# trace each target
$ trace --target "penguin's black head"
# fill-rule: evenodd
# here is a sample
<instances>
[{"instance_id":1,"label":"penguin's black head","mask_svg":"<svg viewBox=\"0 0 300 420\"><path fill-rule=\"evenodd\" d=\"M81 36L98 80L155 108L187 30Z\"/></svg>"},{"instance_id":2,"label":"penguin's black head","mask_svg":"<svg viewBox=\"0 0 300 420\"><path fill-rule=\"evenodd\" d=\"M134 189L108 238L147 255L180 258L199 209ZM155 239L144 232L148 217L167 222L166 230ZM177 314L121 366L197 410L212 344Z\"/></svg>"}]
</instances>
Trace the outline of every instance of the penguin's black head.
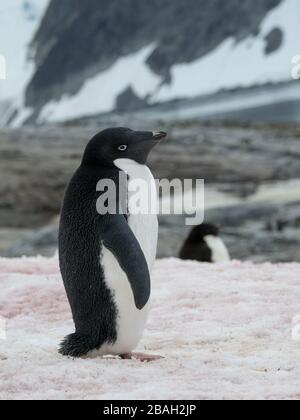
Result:
<instances>
[{"instance_id":1,"label":"penguin's black head","mask_svg":"<svg viewBox=\"0 0 300 420\"><path fill-rule=\"evenodd\" d=\"M83 163L90 164L96 164L113 165L116 160L121 159L129 159L141 164L145 164L152 149L163 139L168 135L164 132L150 132L136 131L126 128L111 128L101 132L92 138L85 151L83 159Z\"/></svg>"},{"instance_id":2,"label":"penguin's black head","mask_svg":"<svg viewBox=\"0 0 300 420\"><path fill-rule=\"evenodd\" d=\"M188 240L192 242L200 242L207 236L218 236L219 234L219 229L216 225L208 224L205 223L195 227L191 232L189 237Z\"/></svg>"}]
</instances>

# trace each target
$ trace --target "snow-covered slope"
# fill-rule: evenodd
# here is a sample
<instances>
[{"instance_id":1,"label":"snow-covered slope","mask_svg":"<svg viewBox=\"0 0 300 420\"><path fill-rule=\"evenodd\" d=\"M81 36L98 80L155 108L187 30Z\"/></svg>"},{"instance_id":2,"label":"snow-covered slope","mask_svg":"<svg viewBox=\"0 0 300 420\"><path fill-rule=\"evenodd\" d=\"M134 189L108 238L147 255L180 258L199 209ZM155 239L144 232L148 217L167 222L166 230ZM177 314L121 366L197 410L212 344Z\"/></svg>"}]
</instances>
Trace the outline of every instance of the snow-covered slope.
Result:
<instances>
[{"instance_id":1,"label":"snow-covered slope","mask_svg":"<svg viewBox=\"0 0 300 420\"><path fill-rule=\"evenodd\" d=\"M153 96L152 100L164 101L176 98L194 97L196 94L201 95L215 92L226 88L245 87L272 82L279 82L291 80L291 66L292 58L300 52L299 40L300 36L300 0L284 0L278 7L269 13L262 23L260 33L256 36L251 36L241 42L237 43L233 38L226 39L217 49L191 64L185 64L177 65L172 68L172 85L165 85ZM275 29L280 30L283 36L282 43L279 49L266 55L266 37Z\"/></svg>"},{"instance_id":2,"label":"snow-covered slope","mask_svg":"<svg viewBox=\"0 0 300 420\"><path fill-rule=\"evenodd\" d=\"M29 46L35 33L39 26L41 19L45 12L50 0L1 0L0 5L0 54L5 58L6 64L6 81L0 81L0 102L17 102L21 100L27 85L34 71L34 67L33 62L29 60Z\"/></svg>"},{"instance_id":3,"label":"snow-covered slope","mask_svg":"<svg viewBox=\"0 0 300 420\"><path fill-rule=\"evenodd\" d=\"M140 346L141 351L165 356L160 360L146 365L137 361L124 361L117 358L74 360L61 357L57 351L58 342L74 328L56 259L37 259L0 260L0 328L6 324L6 340L0 340L0 399L123 399L127 400L150 399L249 399L299 399L299 286L300 266L296 264L274 265L255 265L248 263L233 262L229 264L212 265L178 261L174 259L158 261L153 274L153 303L148 325Z\"/></svg>"},{"instance_id":4,"label":"snow-covered slope","mask_svg":"<svg viewBox=\"0 0 300 420\"><path fill-rule=\"evenodd\" d=\"M121 4L113 0L110 9L98 11L99 2L79 3L71 16L66 4L64 9L58 0L52 0L45 19L34 40L35 60L39 65L23 96L26 106L20 105L14 124L22 124L32 113L39 122L56 122L88 115L118 110L120 97L123 103L151 104L212 94L221 90L282 82L291 80L291 59L300 53L299 41L300 37L300 0L262 0L260 4L245 0L241 2L236 0L204 2L191 0L188 9L182 0L161 0L161 14L157 17L158 24L154 26L152 7L157 6L156 0L143 4L137 9L134 0L126 0ZM18 8L18 15L22 22L22 29L16 38L12 36L17 49L23 49L15 64L15 71L11 73L0 98L15 95L26 85L32 73L32 64L19 76L26 63L24 50L37 26L37 20L24 20L24 9ZM40 4L39 17L47 4L47 0L34 0L33 4ZM134 4L137 19L133 33L133 8ZM4 21L6 26L10 26L13 14L11 9L10 17ZM83 30L88 22L93 38ZM21 0L6 0L5 3L22 4ZM9 43L2 42L6 50L10 49ZM72 48L77 39L80 48ZM110 31L105 25L110 21Z\"/></svg>"},{"instance_id":5,"label":"snow-covered slope","mask_svg":"<svg viewBox=\"0 0 300 420\"><path fill-rule=\"evenodd\" d=\"M145 62L155 47L150 45L144 48L137 53L121 58L108 70L86 81L77 95L71 96L65 95L60 102L52 102L45 106L42 111L39 119L41 122L46 121L62 121L68 119L105 112L112 111L115 106L115 101L118 95L129 86L133 86L136 93L139 97L144 97L160 83L160 78L151 71Z\"/></svg>"},{"instance_id":6,"label":"snow-covered slope","mask_svg":"<svg viewBox=\"0 0 300 420\"><path fill-rule=\"evenodd\" d=\"M146 63L153 50L152 46L143 49L137 53L120 59L108 70L88 80L75 96L64 96L61 101L49 103L43 110L40 117L40 121L60 121L89 114L112 111L115 107L117 96L130 86L139 98L147 98L150 103L161 102L181 98L191 98L197 96L214 93L222 89L227 89L239 87L247 87L259 84L287 81L291 79L291 60L300 50L299 44L300 34L299 18L300 14L300 0L284 0L276 8L270 11L262 23L260 31L256 37L252 35L238 43L233 37L227 39L213 51L192 63L174 65L171 69L171 84L163 83L162 78L151 72ZM281 31L282 40L279 48L271 53L266 53L268 35L274 31Z\"/></svg>"}]
</instances>

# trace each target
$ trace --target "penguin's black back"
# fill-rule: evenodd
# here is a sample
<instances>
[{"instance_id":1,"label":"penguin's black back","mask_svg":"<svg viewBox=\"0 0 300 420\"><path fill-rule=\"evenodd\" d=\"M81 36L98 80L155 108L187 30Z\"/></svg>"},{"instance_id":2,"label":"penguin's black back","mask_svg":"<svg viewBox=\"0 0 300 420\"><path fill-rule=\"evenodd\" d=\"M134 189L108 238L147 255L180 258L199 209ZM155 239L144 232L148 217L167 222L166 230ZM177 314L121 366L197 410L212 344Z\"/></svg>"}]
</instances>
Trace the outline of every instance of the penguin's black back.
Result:
<instances>
[{"instance_id":1,"label":"penguin's black back","mask_svg":"<svg viewBox=\"0 0 300 420\"><path fill-rule=\"evenodd\" d=\"M186 241L181 250L179 255L180 259L185 260L197 261L202 262L206 262L211 263L212 261L212 252L204 240L202 240L197 243Z\"/></svg>"},{"instance_id":2,"label":"penguin's black back","mask_svg":"<svg viewBox=\"0 0 300 420\"><path fill-rule=\"evenodd\" d=\"M203 224L196 226L192 229L181 250L179 256L180 259L187 260L193 260L195 261L212 263L213 253L211 249L208 245L205 239L208 236L212 236L217 237L219 233L219 228L213 224L203 223Z\"/></svg>"},{"instance_id":3,"label":"penguin's black back","mask_svg":"<svg viewBox=\"0 0 300 420\"><path fill-rule=\"evenodd\" d=\"M61 347L60 352L64 355L78 357L86 354L91 350L98 348L105 342L114 343L117 337L116 326L116 319L117 315L115 305L110 291L106 285L103 271L100 260L102 248L99 227L99 218L104 218L97 213L96 204L99 194L96 190L96 185L100 179L113 179L118 186L118 171L112 168L86 167L82 165L73 176L67 189L62 208L59 235L59 251L60 267L65 287L75 323L76 333L66 338Z\"/></svg>"}]
</instances>

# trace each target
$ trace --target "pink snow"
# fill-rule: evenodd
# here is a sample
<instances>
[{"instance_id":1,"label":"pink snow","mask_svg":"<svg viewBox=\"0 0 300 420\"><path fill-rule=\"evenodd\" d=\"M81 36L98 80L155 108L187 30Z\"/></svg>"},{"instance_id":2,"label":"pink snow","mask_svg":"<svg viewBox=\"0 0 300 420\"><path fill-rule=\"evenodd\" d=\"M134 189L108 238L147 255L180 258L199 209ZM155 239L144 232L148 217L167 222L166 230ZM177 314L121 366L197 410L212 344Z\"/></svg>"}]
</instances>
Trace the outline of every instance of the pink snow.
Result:
<instances>
[{"instance_id":1,"label":"pink snow","mask_svg":"<svg viewBox=\"0 0 300 420\"><path fill-rule=\"evenodd\" d=\"M300 344L292 334L296 327L293 322L300 313L300 264L258 265L236 262L218 265L200 264L173 259L158 261L153 276L153 305L148 325L142 342L137 350L162 355L164 359L147 364L136 361L125 361L114 358L75 360L64 358L57 353L58 344L65 335L73 331L72 319L59 272L57 259L32 258L15 260L0 259L0 328L6 318L7 340L0 339L0 399L162 399L300 399L300 373L299 358Z\"/></svg>"}]
</instances>

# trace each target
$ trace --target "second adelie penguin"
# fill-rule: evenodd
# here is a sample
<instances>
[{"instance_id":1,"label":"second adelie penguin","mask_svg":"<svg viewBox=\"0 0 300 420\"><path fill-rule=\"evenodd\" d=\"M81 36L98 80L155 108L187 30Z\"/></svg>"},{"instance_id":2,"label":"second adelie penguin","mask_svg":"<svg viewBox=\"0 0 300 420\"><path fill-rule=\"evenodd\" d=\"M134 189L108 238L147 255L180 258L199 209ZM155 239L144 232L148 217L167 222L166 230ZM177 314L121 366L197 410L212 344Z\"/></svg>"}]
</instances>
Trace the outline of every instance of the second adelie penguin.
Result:
<instances>
[{"instance_id":1,"label":"second adelie penguin","mask_svg":"<svg viewBox=\"0 0 300 420\"><path fill-rule=\"evenodd\" d=\"M184 260L192 260L202 262L212 263L229 262L230 260L230 254L225 244L219 235L219 228L211 224L205 223L195 227L192 231L191 231L182 248L179 257Z\"/></svg>"}]
</instances>

